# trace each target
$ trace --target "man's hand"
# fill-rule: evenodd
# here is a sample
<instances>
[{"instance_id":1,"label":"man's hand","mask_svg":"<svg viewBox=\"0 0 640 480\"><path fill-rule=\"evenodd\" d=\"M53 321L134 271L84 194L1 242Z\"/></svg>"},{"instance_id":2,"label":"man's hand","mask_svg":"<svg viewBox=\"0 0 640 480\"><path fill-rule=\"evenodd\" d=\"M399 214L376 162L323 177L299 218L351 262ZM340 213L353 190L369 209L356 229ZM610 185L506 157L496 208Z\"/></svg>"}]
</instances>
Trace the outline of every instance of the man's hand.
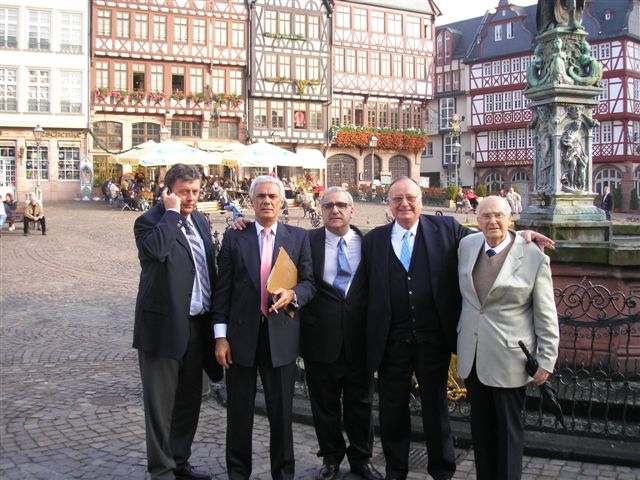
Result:
<instances>
[{"instance_id":1,"label":"man's hand","mask_svg":"<svg viewBox=\"0 0 640 480\"><path fill-rule=\"evenodd\" d=\"M555 251L555 242L549 238L541 234L531 230L522 230L520 233L522 237L527 243L531 243L532 241L537 244L537 245L543 253L545 247Z\"/></svg>"},{"instance_id":2,"label":"man's hand","mask_svg":"<svg viewBox=\"0 0 640 480\"><path fill-rule=\"evenodd\" d=\"M551 373L547 371L542 368L538 368L533 378L533 381L536 385L541 386L546 382L550 374Z\"/></svg>"},{"instance_id":3,"label":"man's hand","mask_svg":"<svg viewBox=\"0 0 640 480\"><path fill-rule=\"evenodd\" d=\"M283 309L287 306L293 301L294 297L294 291L287 289L281 288L274 291L272 295L274 302L270 307L269 311L277 313L278 310Z\"/></svg>"},{"instance_id":4,"label":"man's hand","mask_svg":"<svg viewBox=\"0 0 640 480\"><path fill-rule=\"evenodd\" d=\"M216 339L215 346L215 357L217 362L226 369L228 369L232 363L231 352L230 346L228 341L225 337L221 337Z\"/></svg>"},{"instance_id":5,"label":"man's hand","mask_svg":"<svg viewBox=\"0 0 640 480\"><path fill-rule=\"evenodd\" d=\"M243 218L240 218L235 221L231 223L230 223L229 227L234 230L244 230L251 222Z\"/></svg>"},{"instance_id":6,"label":"man's hand","mask_svg":"<svg viewBox=\"0 0 640 480\"><path fill-rule=\"evenodd\" d=\"M168 194L168 189L163 189L161 194L161 198L165 209L174 209L180 211L181 200L179 196L173 193Z\"/></svg>"}]
</instances>

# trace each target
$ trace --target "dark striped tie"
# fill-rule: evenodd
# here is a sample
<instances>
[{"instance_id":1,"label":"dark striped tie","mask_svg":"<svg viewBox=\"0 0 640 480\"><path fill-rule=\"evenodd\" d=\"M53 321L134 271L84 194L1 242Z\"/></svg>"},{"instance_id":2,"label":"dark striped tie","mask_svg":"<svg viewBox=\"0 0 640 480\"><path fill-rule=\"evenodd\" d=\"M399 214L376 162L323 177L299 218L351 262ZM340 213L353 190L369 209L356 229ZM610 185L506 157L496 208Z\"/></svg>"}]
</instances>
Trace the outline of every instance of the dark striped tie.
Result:
<instances>
[{"instance_id":1,"label":"dark striped tie","mask_svg":"<svg viewBox=\"0 0 640 480\"><path fill-rule=\"evenodd\" d=\"M202 302L204 311L208 311L210 304L210 291L211 291L208 272L206 265L205 254L201 247L199 239L191 223L187 221L184 225L186 235L192 250L197 273L199 278L202 292Z\"/></svg>"},{"instance_id":2,"label":"dark striped tie","mask_svg":"<svg viewBox=\"0 0 640 480\"><path fill-rule=\"evenodd\" d=\"M490 258L496 255L496 254L495 250L491 249L488 249L486 252L486 253Z\"/></svg>"}]
</instances>

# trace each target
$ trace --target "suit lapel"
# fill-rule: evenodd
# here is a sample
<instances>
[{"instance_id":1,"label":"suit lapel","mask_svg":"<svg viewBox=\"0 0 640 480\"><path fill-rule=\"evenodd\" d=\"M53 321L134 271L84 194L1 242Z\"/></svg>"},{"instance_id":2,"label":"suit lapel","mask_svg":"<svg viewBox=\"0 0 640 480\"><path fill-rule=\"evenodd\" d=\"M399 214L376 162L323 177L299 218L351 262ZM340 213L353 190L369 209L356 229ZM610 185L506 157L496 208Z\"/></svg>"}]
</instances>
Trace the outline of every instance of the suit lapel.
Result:
<instances>
[{"instance_id":1,"label":"suit lapel","mask_svg":"<svg viewBox=\"0 0 640 480\"><path fill-rule=\"evenodd\" d=\"M476 308L480 309L481 307L477 292L475 288L473 277L473 270L478 259L480 253L484 244L484 235L481 234L471 235L472 240L469 241L470 245L467 250L468 252L467 257L464 259L463 270L465 274L462 280L463 284L461 290L471 291L473 294L466 298L473 303Z\"/></svg>"},{"instance_id":2,"label":"suit lapel","mask_svg":"<svg viewBox=\"0 0 640 480\"><path fill-rule=\"evenodd\" d=\"M274 249L272 259L272 268L275 263L279 254L280 247L283 247L288 254L291 255L291 251L289 247L290 241L290 237L289 232L284 223L280 223L277 228L277 232L275 238ZM292 257L291 259L295 264L295 260Z\"/></svg>"},{"instance_id":3,"label":"suit lapel","mask_svg":"<svg viewBox=\"0 0 640 480\"><path fill-rule=\"evenodd\" d=\"M428 220L428 218L421 215L419 221L419 227L421 231L422 240L424 244L427 253L429 276L432 287L432 293L434 298L437 298L437 294L439 286L439 279L440 275L435 273L441 271L441 266L442 256L439 252L445 251L442 245L439 245L440 241L440 237L438 234L439 227L432 222Z\"/></svg>"},{"instance_id":4,"label":"suit lapel","mask_svg":"<svg viewBox=\"0 0 640 480\"><path fill-rule=\"evenodd\" d=\"M381 270L380 279L385 305L390 312L391 310L389 280L389 260L391 249L391 231L395 222L382 227L381 236L381 241L377 243L377 246L373 257L375 265L378 265Z\"/></svg>"},{"instance_id":5,"label":"suit lapel","mask_svg":"<svg viewBox=\"0 0 640 480\"><path fill-rule=\"evenodd\" d=\"M260 291L260 249L257 236L256 224L252 223L248 228L240 233L237 238L238 249L244 261L251 280L258 291Z\"/></svg>"},{"instance_id":6,"label":"suit lapel","mask_svg":"<svg viewBox=\"0 0 640 480\"><path fill-rule=\"evenodd\" d=\"M313 262L314 277L317 279L322 280L324 275L325 251L326 235L324 227L323 227L311 236L311 246Z\"/></svg>"},{"instance_id":7,"label":"suit lapel","mask_svg":"<svg viewBox=\"0 0 640 480\"><path fill-rule=\"evenodd\" d=\"M510 280L521 265L524 252L522 242L525 241L516 235L514 241L502 267L495 280L489 292L485 301L485 304L490 301L493 293L496 288L501 285L510 283Z\"/></svg>"}]
</instances>

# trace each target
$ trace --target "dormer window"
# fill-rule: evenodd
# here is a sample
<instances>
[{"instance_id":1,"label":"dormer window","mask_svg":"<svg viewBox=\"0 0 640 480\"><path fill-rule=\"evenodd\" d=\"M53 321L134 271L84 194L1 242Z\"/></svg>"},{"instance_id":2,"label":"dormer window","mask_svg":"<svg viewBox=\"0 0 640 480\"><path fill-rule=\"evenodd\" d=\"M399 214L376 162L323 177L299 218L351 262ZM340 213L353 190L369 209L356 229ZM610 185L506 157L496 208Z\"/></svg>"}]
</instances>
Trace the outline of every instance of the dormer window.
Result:
<instances>
[{"instance_id":1,"label":"dormer window","mask_svg":"<svg viewBox=\"0 0 640 480\"><path fill-rule=\"evenodd\" d=\"M497 25L495 26L495 30L494 37L496 42L502 40L502 25Z\"/></svg>"},{"instance_id":2,"label":"dormer window","mask_svg":"<svg viewBox=\"0 0 640 480\"><path fill-rule=\"evenodd\" d=\"M607 21L611 20L612 15L611 10L606 9L604 13L604 20Z\"/></svg>"}]
</instances>

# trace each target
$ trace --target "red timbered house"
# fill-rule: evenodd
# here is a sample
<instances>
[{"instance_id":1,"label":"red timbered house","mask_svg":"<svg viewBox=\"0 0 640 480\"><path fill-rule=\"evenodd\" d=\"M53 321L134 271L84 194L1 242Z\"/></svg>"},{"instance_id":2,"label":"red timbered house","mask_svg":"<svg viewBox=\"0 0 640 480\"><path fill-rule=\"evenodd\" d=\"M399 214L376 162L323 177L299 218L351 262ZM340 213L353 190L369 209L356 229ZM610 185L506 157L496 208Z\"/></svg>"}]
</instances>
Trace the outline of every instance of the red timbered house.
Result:
<instances>
[{"instance_id":1,"label":"red timbered house","mask_svg":"<svg viewBox=\"0 0 640 480\"><path fill-rule=\"evenodd\" d=\"M299 156L312 160L323 159L323 154L319 149L326 144L327 110L331 97L331 24L332 2L325 0L285 0L276 2L271 0L259 0L250 2L249 36L250 72L248 80L249 97L248 102L249 141L267 141L296 152ZM301 169L283 168L277 173L286 177L302 173Z\"/></svg>"},{"instance_id":2,"label":"red timbered house","mask_svg":"<svg viewBox=\"0 0 640 480\"><path fill-rule=\"evenodd\" d=\"M438 27L436 34L437 53L436 81L438 104L431 107L438 110L440 140L438 144L442 157L446 158L448 136L447 117L452 108L466 116L461 143L468 146L468 155L463 154L474 173L465 178L465 162L461 162L463 184L485 183L490 192L516 185L525 199L531 188L534 141L527 127L532 115L522 92L526 85L526 71L531 62L536 32L536 6L521 7L500 0L495 12L481 17ZM640 46L637 40L640 28L637 20L640 7L638 0L611 3L604 0L594 0L586 5L583 22L593 54L602 63L604 72L604 90L593 116L600 122L593 132L593 182L595 191L600 193L604 184L620 188L623 194L622 209L628 209L631 191L640 187ZM439 165L435 158L427 162L427 170L433 172L446 171L448 165L444 159ZM456 90L451 71L461 72L467 83L459 81L462 90Z\"/></svg>"},{"instance_id":3,"label":"red timbered house","mask_svg":"<svg viewBox=\"0 0 640 480\"><path fill-rule=\"evenodd\" d=\"M329 185L371 183L375 179L390 179L406 175L418 180L420 173L420 154L424 149L424 131L427 101L433 96L432 73L434 19L440 12L432 1L416 2L369 0L336 0L333 22L333 93L331 103L330 147L327 156L327 181ZM368 147L368 139L373 133L380 139L375 150Z\"/></svg>"},{"instance_id":4,"label":"red timbered house","mask_svg":"<svg viewBox=\"0 0 640 480\"><path fill-rule=\"evenodd\" d=\"M244 0L122 0L118 2L93 0L91 73L92 109L90 124L93 139L94 165L106 165L111 153L129 149L148 140L161 141L161 135L203 148L211 141L244 141L246 134L244 119L245 71L247 64L247 39L248 11Z\"/></svg>"}]
</instances>

